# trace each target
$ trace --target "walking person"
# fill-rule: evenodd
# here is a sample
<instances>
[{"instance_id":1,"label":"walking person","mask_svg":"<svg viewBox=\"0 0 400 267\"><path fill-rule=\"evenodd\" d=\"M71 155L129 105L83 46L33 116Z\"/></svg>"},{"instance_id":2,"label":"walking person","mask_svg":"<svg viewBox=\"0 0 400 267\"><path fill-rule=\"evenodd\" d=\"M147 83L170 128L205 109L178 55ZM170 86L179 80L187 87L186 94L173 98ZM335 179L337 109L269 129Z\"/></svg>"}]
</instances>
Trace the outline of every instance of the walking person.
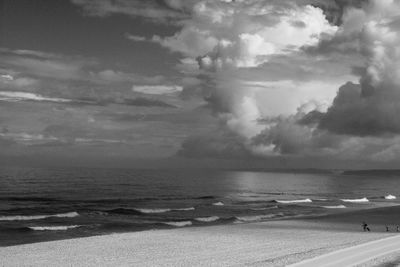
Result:
<instances>
[{"instance_id":1,"label":"walking person","mask_svg":"<svg viewBox=\"0 0 400 267\"><path fill-rule=\"evenodd\" d=\"M371 228L369 228L367 223L365 222L362 223L363 229L364 231L368 231L369 233L370 229Z\"/></svg>"}]
</instances>

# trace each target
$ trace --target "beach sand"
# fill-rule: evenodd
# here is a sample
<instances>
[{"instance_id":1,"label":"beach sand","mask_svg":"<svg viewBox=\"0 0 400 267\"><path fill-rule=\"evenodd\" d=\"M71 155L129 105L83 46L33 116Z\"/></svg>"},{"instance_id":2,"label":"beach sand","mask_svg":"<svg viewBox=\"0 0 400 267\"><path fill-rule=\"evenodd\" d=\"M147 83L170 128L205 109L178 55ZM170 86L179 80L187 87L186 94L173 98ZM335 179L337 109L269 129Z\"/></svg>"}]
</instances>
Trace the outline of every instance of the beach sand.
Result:
<instances>
[{"instance_id":1,"label":"beach sand","mask_svg":"<svg viewBox=\"0 0 400 267\"><path fill-rule=\"evenodd\" d=\"M274 221L255 223L223 225L204 227L189 227L170 230L159 230L107 235L83 238L37 243L0 248L0 258L2 266L244 266L283 266L334 251L370 241L397 235L396 232L385 233L385 224L395 225L400 219L400 207L391 207L303 219ZM399 260L392 254L375 260L380 264ZM362 232L361 223L364 219L371 227L372 232ZM366 266L375 266L372 261Z\"/></svg>"}]
</instances>

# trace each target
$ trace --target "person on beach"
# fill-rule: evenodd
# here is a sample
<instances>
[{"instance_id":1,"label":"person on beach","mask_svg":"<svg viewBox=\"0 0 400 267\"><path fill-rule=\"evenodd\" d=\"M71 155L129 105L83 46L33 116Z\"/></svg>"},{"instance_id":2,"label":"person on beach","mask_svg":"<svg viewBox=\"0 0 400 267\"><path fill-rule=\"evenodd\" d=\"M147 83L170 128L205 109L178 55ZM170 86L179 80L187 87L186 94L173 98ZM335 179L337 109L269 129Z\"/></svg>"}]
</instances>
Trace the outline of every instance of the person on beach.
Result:
<instances>
[{"instance_id":1,"label":"person on beach","mask_svg":"<svg viewBox=\"0 0 400 267\"><path fill-rule=\"evenodd\" d=\"M362 223L363 229L364 231L368 231L369 233L370 229L371 228L369 228L367 223L365 222Z\"/></svg>"},{"instance_id":2,"label":"person on beach","mask_svg":"<svg viewBox=\"0 0 400 267\"><path fill-rule=\"evenodd\" d=\"M389 232L389 227L388 226L384 226L386 227L386 232Z\"/></svg>"},{"instance_id":3,"label":"person on beach","mask_svg":"<svg viewBox=\"0 0 400 267\"><path fill-rule=\"evenodd\" d=\"M396 232L399 232L400 230L398 224L396 227Z\"/></svg>"}]
</instances>

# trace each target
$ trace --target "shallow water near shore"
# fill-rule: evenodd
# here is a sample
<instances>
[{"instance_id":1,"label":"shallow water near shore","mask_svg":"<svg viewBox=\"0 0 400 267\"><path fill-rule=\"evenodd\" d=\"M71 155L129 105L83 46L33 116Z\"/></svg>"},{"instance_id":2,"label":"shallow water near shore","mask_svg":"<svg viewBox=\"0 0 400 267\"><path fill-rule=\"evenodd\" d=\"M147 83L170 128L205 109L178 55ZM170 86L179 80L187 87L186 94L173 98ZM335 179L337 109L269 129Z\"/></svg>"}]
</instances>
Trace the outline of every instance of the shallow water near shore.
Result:
<instances>
[{"instance_id":1,"label":"shallow water near shore","mask_svg":"<svg viewBox=\"0 0 400 267\"><path fill-rule=\"evenodd\" d=\"M396 197L399 193L398 176L360 175L348 175L329 173L292 173L180 170L85 169L62 169L16 168L0 168L0 246L111 233L220 224L243 223L328 214L347 211L394 205L400 204Z\"/></svg>"}]
</instances>

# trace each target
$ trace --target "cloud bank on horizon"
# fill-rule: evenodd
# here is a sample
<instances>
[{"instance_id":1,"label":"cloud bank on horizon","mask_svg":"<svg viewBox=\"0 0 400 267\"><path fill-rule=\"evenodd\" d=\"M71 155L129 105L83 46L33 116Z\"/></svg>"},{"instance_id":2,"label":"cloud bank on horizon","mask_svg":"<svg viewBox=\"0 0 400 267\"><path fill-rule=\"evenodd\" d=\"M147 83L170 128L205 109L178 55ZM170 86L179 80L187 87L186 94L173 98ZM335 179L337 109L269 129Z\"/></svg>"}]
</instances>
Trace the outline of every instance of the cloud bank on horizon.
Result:
<instances>
[{"instance_id":1,"label":"cloud bank on horizon","mask_svg":"<svg viewBox=\"0 0 400 267\"><path fill-rule=\"evenodd\" d=\"M174 57L174 63L169 65L174 75L154 73L141 74L105 67L94 58L25 50L14 50L2 48L0 56L3 62L0 68L0 101L35 102L47 102L63 105L76 112L77 108L71 105L79 105L79 117L83 114L91 120L89 128L78 122L71 123L69 128L58 123L43 126L47 131L38 130L30 135L49 137L52 145L58 140L73 140L79 146L79 140L117 140L106 144L122 143L136 145L138 138L156 148L164 146L162 138L150 137L149 133L159 133L172 143L167 153L192 158L235 158L246 159L279 157L310 158L325 158L329 160L359 160L367 162L395 162L400 155L400 123L396 116L400 111L400 74L398 68L400 61L400 2L393 0L284 0L169 0L157 1L99 0L70 0L85 17L106 20L116 19L120 15L138 20L150 28L147 32L124 31L120 37L145 52L148 47L162 51ZM22 134L6 132L0 138L9 140ZM143 135L131 135L128 131L139 131ZM133 111L128 108L133 106L140 108ZM168 31L158 30L167 26ZM149 63L152 55L148 53Z\"/></svg>"}]
</instances>

